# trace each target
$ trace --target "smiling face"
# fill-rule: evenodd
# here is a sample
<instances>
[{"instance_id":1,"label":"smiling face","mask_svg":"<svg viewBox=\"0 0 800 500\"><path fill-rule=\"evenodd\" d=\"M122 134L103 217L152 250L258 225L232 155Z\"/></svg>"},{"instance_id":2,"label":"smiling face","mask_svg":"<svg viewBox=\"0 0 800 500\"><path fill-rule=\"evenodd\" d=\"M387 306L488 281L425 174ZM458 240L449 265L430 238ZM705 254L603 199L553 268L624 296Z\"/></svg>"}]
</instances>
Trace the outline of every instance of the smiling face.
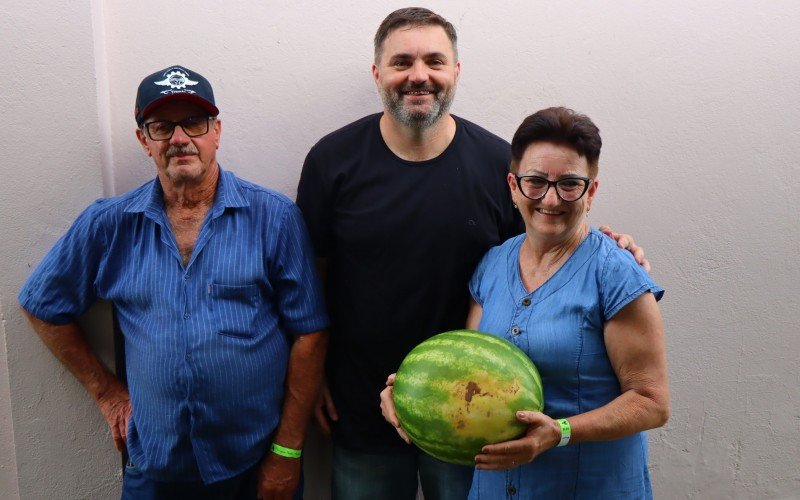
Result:
<instances>
[{"instance_id":1,"label":"smiling face","mask_svg":"<svg viewBox=\"0 0 800 500\"><path fill-rule=\"evenodd\" d=\"M210 122L207 133L196 137L189 137L181 126L176 126L171 138L166 140L153 140L141 129L137 129L136 135L145 153L154 159L161 178L179 186L188 182L199 183L211 172L217 168L216 157L221 131L221 121L215 120ZM153 110L144 120L145 124L161 120L179 122L189 117L205 117L209 114L202 106L186 101L173 101Z\"/></svg>"},{"instance_id":2,"label":"smiling face","mask_svg":"<svg viewBox=\"0 0 800 500\"><path fill-rule=\"evenodd\" d=\"M377 64L373 64L373 73L386 113L405 126L420 129L429 127L446 114L454 97L456 85L460 71L460 64L456 59L454 48L444 29L439 26L408 26L392 31L383 42L380 59Z\"/></svg>"},{"instance_id":3,"label":"smiling face","mask_svg":"<svg viewBox=\"0 0 800 500\"><path fill-rule=\"evenodd\" d=\"M514 173L510 173L507 178L514 202L518 207L526 225L527 232L531 235L556 242L567 240L579 230L585 222L585 215L591 206L598 184L597 179L591 179L588 189L582 198L572 202L565 202L557 196L555 186L551 186L544 197L538 200L527 199L520 191ZM521 175L536 175L554 181L568 177L590 177L587 159L569 147L548 142L535 142L527 147L519 161L516 174Z\"/></svg>"}]
</instances>

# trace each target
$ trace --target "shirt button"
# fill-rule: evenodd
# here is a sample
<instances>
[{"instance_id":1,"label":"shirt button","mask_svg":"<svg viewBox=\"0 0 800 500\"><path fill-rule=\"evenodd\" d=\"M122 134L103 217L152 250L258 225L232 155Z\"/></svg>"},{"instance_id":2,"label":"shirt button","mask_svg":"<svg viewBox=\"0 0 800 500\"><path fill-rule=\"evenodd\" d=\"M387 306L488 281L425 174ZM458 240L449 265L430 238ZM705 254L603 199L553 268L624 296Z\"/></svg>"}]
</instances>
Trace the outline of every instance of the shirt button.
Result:
<instances>
[{"instance_id":1,"label":"shirt button","mask_svg":"<svg viewBox=\"0 0 800 500\"><path fill-rule=\"evenodd\" d=\"M531 302L530 298L526 297L524 298L523 298L521 302L523 306L528 306L532 303Z\"/></svg>"},{"instance_id":2,"label":"shirt button","mask_svg":"<svg viewBox=\"0 0 800 500\"><path fill-rule=\"evenodd\" d=\"M519 327L515 326L513 328L512 326L511 333L516 336L520 334L521 331Z\"/></svg>"},{"instance_id":3,"label":"shirt button","mask_svg":"<svg viewBox=\"0 0 800 500\"><path fill-rule=\"evenodd\" d=\"M188 281L189 279L189 274L187 274L189 273L185 274L183 278L184 278L184 281Z\"/></svg>"},{"instance_id":4,"label":"shirt button","mask_svg":"<svg viewBox=\"0 0 800 500\"><path fill-rule=\"evenodd\" d=\"M513 485L509 485L507 489L507 492L512 495L514 495L515 494L517 490L516 489Z\"/></svg>"},{"instance_id":5,"label":"shirt button","mask_svg":"<svg viewBox=\"0 0 800 500\"><path fill-rule=\"evenodd\" d=\"M184 319L188 319L190 315L188 312L184 314Z\"/></svg>"},{"instance_id":6,"label":"shirt button","mask_svg":"<svg viewBox=\"0 0 800 500\"><path fill-rule=\"evenodd\" d=\"M187 354L189 353L185 354L185 358L187 361L191 359L191 354Z\"/></svg>"}]
</instances>

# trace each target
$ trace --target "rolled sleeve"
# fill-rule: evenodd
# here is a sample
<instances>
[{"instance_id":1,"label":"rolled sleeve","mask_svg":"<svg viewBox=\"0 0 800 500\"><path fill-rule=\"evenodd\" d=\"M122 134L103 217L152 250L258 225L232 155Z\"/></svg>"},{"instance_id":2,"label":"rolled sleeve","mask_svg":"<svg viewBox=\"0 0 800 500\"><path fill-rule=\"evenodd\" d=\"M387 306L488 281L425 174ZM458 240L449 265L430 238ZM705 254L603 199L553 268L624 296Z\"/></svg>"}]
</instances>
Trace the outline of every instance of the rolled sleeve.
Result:
<instances>
[{"instance_id":1,"label":"rolled sleeve","mask_svg":"<svg viewBox=\"0 0 800 500\"><path fill-rule=\"evenodd\" d=\"M468 284L470 293L475 302L482 306L484 302L482 291L483 278L486 271L488 252L483 257L476 268Z\"/></svg>"},{"instance_id":2,"label":"rolled sleeve","mask_svg":"<svg viewBox=\"0 0 800 500\"><path fill-rule=\"evenodd\" d=\"M102 201L98 200L81 214L66 233L45 256L23 286L17 297L21 306L36 318L54 324L67 324L86 311L97 298L95 283L104 247L103 234L97 229L96 218L98 209Z\"/></svg>"},{"instance_id":3,"label":"rolled sleeve","mask_svg":"<svg viewBox=\"0 0 800 500\"><path fill-rule=\"evenodd\" d=\"M296 205L289 204L284 214L279 233L279 239L277 247L276 272L274 279L276 285L278 309L282 324L286 331L296 335L317 331L327 327L329 322L325 307L321 284L315 267L314 254L302 216Z\"/></svg>"}]
</instances>

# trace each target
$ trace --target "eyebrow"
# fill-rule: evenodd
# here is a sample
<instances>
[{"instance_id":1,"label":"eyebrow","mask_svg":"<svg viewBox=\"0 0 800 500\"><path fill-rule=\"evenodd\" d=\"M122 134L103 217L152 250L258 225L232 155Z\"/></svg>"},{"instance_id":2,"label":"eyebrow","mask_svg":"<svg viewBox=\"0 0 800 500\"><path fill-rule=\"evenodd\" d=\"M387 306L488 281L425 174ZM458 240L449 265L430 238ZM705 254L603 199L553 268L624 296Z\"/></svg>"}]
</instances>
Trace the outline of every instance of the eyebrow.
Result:
<instances>
[{"instance_id":1,"label":"eyebrow","mask_svg":"<svg viewBox=\"0 0 800 500\"><path fill-rule=\"evenodd\" d=\"M546 173L536 169L534 169L528 173L520 173L519 176L526 176L535 175L549 180L549 176ZM572 177L585 177L574 171L569 171L557 177L557 180L560 179Z\"/></svg>"},{"instance_id":2,"label":"eyebrow","mask_svg":"<svg viewBox=\"0 0 800 500\"><path fill-rule=\"evenodd\" d=\"M443 53L439 52L430 52L422 55L422 59L430 59L432 58L441 59L445 61L450 61L447 55ZM390 62L396 60L414 59L416 56L410 53L398 53L390 56L388 60Z\"/></svg>"}]
</instances>

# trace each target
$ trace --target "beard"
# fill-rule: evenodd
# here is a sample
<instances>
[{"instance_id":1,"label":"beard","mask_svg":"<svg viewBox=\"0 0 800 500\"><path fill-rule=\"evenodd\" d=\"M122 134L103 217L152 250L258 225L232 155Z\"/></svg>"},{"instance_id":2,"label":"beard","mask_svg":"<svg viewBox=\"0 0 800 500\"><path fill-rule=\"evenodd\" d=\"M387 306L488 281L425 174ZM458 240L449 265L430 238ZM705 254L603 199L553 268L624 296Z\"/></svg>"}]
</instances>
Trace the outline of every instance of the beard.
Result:
<instances>
[{"instance_id":1,"label":"beard","mask_svg":"<svg viewBox=\"0 0 800 500\"><path fill-rule=\"evenodd\" d=\"M192 142L185 145L171 145L164 154L166 162L164 168L164 173L168 179L177 185L197 180L203 177L207 171L207 167L199 158L199 151ZM192 167L190 168L185 164L172 164L171 159L179 155L190 155L195 157L191 161ZM199 165L199 169L195 168Z\"/></svg>"},{"instance_id":2,"label":"beard","mask_svg":"<svg viewBox=\"0 0 800 500\"><path fill-rule=\"evenodd\" d=\"M431 126L449 110L455 93L455 86L445 90L438 86L431 84L421 84L419 85L406 85L401 88L389 89L384 87L380 87L380 96L385 109L397 120L404 125L414 129L422 130ZM404 94L409 91L430 91L435 95L429 111L412 110L406 107L404 101Z\"/></svg>"}]
</instances>

